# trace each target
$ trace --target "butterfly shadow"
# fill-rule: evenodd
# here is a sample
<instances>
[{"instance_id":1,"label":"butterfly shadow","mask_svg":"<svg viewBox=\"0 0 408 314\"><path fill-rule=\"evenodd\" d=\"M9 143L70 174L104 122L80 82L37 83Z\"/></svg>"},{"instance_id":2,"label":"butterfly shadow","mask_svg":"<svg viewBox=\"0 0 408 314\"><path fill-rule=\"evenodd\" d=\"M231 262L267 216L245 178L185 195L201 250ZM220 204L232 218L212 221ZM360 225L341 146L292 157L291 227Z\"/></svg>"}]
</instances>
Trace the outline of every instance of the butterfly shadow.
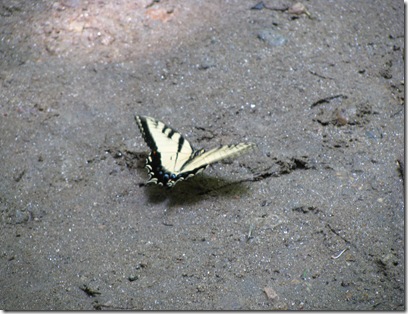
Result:
<instances>
[{"instance_id":1,"label":"butterfly shadow","mask_svg":"<svg viewBox=\"0 0 408 314\"><path fill-rule=\"evenodd\" d=\"M230 198L236 198L242 195L247 194L248 190L246 183L247 180L230 180L220 177L211 176L201 173L187 180L179 182L172 188L168 188L154 184L139 183L139 187L143 188L148 198L149 202L156 203L168 202L169 207L176 206L184 206L194 204L203 200L209 197ZM127 167L131 170L136 171L147 182L147 172L145 168L145 160L148 154L144 152L133 152L127 151L122 153Z\"/></svg>"},{"instance_id":2,"label":"butterfly shadow","mask_svg":"<svg viewBox=\"0 0 408 314\"><path fill-rule=\"evenodd\" d=\"M244 181L237 181L224 179L224 178L209 176L205 174L200 174L185 181L180 182L172 188L167 188L153 184L141 184L140 186L144 188L150 202L155 203L161 203L165 201L169 202L169 207L182 205L184 206L194 204L208 198L209 196L223 198L228 198L240 196L248 193L248 188Z\"/></svg>"}]
</instances>

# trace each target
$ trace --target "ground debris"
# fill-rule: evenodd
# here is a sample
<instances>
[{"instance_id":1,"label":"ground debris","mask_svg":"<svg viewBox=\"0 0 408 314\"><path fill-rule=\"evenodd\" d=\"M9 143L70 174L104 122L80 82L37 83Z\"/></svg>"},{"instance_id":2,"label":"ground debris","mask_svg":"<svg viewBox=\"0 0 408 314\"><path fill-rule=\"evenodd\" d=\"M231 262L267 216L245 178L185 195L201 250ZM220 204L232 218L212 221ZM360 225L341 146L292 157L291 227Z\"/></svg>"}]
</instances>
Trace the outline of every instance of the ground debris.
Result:
<instances>
[{"instance_id":1,"label":"ground debris","mask_svg":"<svg viewBox=\"0 0 408 314\"><path fill-rule=\"evenodd\" d=\"M99 291L95 290L87 285L85 284L84 284L78 288L85 292L88 296L93 297L94 297L101 294Z\"/></svg>"},{"instance_id":2,"label":"ground debris","mask_svg":"<svg viewBox=\"0 0 408 314\"><path fill-rule=\"evenodd\" d=\"M278 295L274 289L270 287L266 287L263 289L266 295L269 300L276 300L278 299Z\"/></svg>"}]
</instances>

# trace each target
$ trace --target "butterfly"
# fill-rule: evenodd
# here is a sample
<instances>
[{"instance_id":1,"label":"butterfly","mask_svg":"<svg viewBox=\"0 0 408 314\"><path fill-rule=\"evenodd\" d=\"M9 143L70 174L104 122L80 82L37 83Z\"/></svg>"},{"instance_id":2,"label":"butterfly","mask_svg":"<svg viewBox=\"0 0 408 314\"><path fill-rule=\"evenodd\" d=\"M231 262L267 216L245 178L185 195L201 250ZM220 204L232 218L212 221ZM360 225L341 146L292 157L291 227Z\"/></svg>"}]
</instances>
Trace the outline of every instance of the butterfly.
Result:
<instances>
[{"instance_id":1,"label":"butterfly","mask_svg":"<svg viewBox=\"0 0 408 314\"><path fill-rule=\"evenodd\" d=\"M146 160L146 166L149 176L147 183L153 183L170 188L180 181L185 180L201 172L211 164L227 158L231 158L246 152L255 147L254 143L242 143L217 147L207 151L203 149L196 150L179 132L162 122L150 117L145 116L135 115L136 122L145 141L151 150L149 155Z\"/></svg>"}]
</instances>

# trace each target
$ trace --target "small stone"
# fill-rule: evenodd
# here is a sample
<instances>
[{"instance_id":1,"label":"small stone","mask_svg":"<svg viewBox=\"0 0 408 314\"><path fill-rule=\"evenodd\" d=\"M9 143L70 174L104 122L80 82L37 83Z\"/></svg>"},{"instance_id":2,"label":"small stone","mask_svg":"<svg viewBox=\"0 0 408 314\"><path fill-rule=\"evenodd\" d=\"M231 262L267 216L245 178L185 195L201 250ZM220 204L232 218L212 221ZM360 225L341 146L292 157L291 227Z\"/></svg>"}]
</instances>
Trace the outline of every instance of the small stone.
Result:
<instances>
[{"instance_id":1,"label":"small stone","mask_svg":"<svg viewBox=\"0 0 408 314\"><path fill-rule=\"evenodd\" d=\"M129 281L132 282L137 280L140 278L136 275L130 275L128 278Z\"/></svg>"},{"instance_id":2,"label":"small stone","mask_svg":"<svg viewBox=\"0 0 408 314\"><path fill-rule=\"evenodd\" d=\"M28 222L30 217L28 212L24 210L19 210L17 209L15 213L15 222L16 224L20 224Z\"/></svg>"},{"instance_id":3,"label":"small stone","mask_svg":"<svg viewBox=\"0 0 408 314\"><path fill-rule=\"evenodd\" d=\"M257 4L250 8L252 10L261 10L265 8L265 3L264 5L263 1L258 2Z\"/></svg>"},{"instance_id":4,"label":"small stone","mask_svg":"<svg viewBox=\"0 0 408 314\"><path fill-rule=\"evenodd\" d=\"M197 291L198 292L204 292L205 291L205 287L203 285L199 285L196 287Z\"/></svg>"},{"instance_id":5,"label":"small stone","mask_svg":"<svg viewBox=\"0 0 408 314\"><path fill-rule=\"evenodd\" d=\"M266 29L258 32L257 37L261 40L267 43L268 45L273 46L280 46L284 45L287 41L287 39L275 31L271 29Z\"/></svg>"},{"instance_id":6,"label":"small stone","mask_svg":"<svg viewBox=\"0 0 408 314\"><path fill-rule=\"evenodd\" d=\"M299 15L304 13L306 12L306 8L302 3L298 2L299 3L296 3L291 7L288 9L288 13L293 14Z\"/></svg>"},{"instance_id":7,"label":"small stone","mask_svg":"<svg viewBox=\"0 0 408 314\"><path fill-rule=\"evenodd\" d=\"M210 57L205 57L203 61L198 65L198 69L201 70L206 70L208 69L216 66L216 62L214 58Z\"/></svg>"},{"instance_id":8,"label":"small stone","mask_svg":"<svg viewBox=\"0 0 408 314\"><path fill-rule=\"evenodd\" d=\"M276 292L273 288L269 287L265 287L264 290L264 291L266 294L269 300L275 300L279 297L278 296Z\"/></svg>"}]
</instances>

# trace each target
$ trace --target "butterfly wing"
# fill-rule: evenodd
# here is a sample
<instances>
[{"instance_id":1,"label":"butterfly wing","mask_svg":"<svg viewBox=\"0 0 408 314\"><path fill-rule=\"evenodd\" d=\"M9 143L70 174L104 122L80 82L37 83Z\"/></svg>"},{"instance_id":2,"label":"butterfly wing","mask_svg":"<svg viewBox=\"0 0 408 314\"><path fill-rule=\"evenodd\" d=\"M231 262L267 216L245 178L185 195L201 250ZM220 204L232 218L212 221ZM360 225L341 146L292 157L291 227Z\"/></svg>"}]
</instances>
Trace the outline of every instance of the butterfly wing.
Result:
<instances>
[{"instance_id":1,"label":"butterfly wing","mask_svg":"<svg viewBox=\"0 0 408 314\"><path fill-rule=\"evenodd\" d=\"M207 167L208 165L219 161L224 159L231 158L235 157L244 153L254 148L256 144L248 143L239 143L241 144L227 145L218 147L210 150L206 152L202 151L199 155L191 159L184 164L181 170L184 171L190 171L197 168Z\"/></svg>"},{"instance_id":2,"label":"butterfly wing","mask_svg":"<svg viewBox=\"0 0 408 314\"><path fill-rule=\"evenodd\" d=\"M180 174L182 166L195 155L196 152L189 142L178 132L164 123L149 117L135 115L135 119L144 139L151 150L151 152L147 160L146 168L148 169L150 177L148 182L152 182L163 185L167 184L169 178L175 179Z\"/></svg>"}]
</instances>

